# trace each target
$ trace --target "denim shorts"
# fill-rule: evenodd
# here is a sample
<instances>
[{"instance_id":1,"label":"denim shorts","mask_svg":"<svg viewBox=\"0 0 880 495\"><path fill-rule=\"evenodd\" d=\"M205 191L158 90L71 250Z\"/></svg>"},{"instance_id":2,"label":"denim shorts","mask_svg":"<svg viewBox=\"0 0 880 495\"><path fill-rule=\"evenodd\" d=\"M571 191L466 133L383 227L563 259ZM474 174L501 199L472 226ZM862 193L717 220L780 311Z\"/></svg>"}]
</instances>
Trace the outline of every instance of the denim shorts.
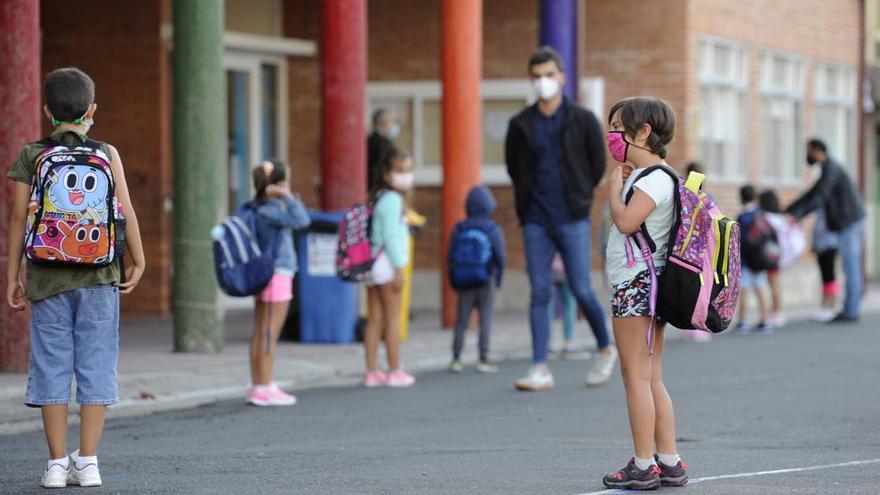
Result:
<instances>
[{"instance_id":1,"label":"denim shorts","mask_svg":"<svg viewBox=\"0 0 880 495\"><path fill-rule=\"evenodd\" d=\"M76 402L87 405L109 405L118 403L117 376L117 364L119 344L119 289L112 285L100 285L64 292L32 303L30 323L31 352L25 404L34 407L56 404L69 404L71 397L71 380L75 373L77 386Z\"/></svg>"}]
</instances>

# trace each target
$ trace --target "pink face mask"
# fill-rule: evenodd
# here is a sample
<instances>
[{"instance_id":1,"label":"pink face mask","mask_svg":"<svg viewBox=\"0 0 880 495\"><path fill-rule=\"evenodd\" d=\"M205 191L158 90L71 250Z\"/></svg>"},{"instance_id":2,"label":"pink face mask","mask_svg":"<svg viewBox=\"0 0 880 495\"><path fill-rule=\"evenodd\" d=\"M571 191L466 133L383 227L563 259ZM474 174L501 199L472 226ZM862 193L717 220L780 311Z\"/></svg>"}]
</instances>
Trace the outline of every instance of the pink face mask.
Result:
<instances>
[{"instance_id":1,"label":"pink face mask","mask_svg":"<svg viewBox=\"0 0 880 495\"><path fill-rule=\"evenodd\" d=\"M609 131L607 134L608 148L613 158L620 163L625 163L629 144L625 139L623 131Z\"/></svg>"}]
</instances>

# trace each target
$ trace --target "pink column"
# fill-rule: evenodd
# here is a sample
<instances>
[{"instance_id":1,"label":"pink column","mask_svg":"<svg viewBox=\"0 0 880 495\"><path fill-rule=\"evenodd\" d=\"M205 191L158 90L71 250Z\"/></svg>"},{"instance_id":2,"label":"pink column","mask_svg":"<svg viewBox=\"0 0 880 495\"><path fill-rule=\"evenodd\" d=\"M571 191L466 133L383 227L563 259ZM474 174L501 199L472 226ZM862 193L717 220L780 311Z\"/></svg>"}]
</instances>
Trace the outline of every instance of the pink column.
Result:
<instances>
[{"instance_id":1,"label":"pink column","mask_svg":"<svg viewBox=\"0 0 880 495\"><path fill-rule=\"evenodd\" d=\"M5 114L0 119L0 161L8 166L16 157L22 145L40 138L40 59L39 0L3 0L0 4L0 106ZM9 309L5 299L7 291L6 272L8 261L7 243L14 183L6 179L4 174L0 199L0 287L3 299L0 309L0 371L23 372L27 370L29 354L28 321L27 312L14 312Z\"/></svg>"}]
</instances>

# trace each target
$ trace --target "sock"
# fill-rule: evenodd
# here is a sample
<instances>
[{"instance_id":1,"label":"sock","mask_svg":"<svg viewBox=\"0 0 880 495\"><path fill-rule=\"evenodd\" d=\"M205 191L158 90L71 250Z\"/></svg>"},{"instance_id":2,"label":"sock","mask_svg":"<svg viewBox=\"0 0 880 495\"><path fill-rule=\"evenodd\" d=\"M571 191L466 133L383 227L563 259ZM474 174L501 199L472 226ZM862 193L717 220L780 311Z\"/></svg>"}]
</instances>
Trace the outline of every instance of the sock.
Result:
<instances>
[{"instance_id":1,"label":"sock","mask_svg":"<svg viewBox=\"0 0 880 495\"><path fill-rule=\"evenodd\" d=\"M680 461L680 456L677 454L666 454L658 453L657 455L659 462L666 466L673 467L677 465Z\"/></svg>"},{"instance_id":2,"label":"sock","mask_svg":"<svg viewBox=\"0 0 880 495\"><path fill-rule=\"evenodd\" d=\"M647 459L642 459L634 456L636 466L639 470L643 471L649 469L653 465L655 465L655 461L653 458Z\"/></svg>"},{"instance_id":3,"label":"sock","mask_svg":"<svg viewBox=\"0 0 880 495\"><path fill-rule=\"evenodd\" d=\"M97 456L80 456L75 459L75 467L80 470L85 468L88 464L93 464L97 466L98 463Z\"/></svg>"},{"instance_id":4,"label":"sock","mask_svg":"<svg viewBox=\"0 0 880 495\"><path fill-rule=\"evenodd\" d=\"M47 469L53 465L57 464L62 466L65 470L69 469L70 463L70 458L67 456L61 458L48 460L47 465Z\"/></svg>"}]
</instances>

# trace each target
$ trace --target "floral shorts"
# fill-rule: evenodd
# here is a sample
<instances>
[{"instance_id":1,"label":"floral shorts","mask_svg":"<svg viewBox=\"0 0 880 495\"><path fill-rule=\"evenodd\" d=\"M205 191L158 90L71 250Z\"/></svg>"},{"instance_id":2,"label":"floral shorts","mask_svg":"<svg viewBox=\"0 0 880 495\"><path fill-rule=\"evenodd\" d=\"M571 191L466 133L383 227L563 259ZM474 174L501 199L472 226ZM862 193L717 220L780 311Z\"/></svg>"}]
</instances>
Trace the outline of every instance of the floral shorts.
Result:
<instances>
[{"instance_id":1,"label":"floral shorts","mask_svg":"<svg viewBox=\"0 0 880 495\"><path fill-rule=\"evenodd\" d=\"M627 317L643 317L650 316L650 289L651 279L649 270L646 270L639 273L632 279L616 285L611 290L611 295L612 317L616 318ZM658 278L663 272L663 266L657 269Z\"/></svg>"}]
</instances>

